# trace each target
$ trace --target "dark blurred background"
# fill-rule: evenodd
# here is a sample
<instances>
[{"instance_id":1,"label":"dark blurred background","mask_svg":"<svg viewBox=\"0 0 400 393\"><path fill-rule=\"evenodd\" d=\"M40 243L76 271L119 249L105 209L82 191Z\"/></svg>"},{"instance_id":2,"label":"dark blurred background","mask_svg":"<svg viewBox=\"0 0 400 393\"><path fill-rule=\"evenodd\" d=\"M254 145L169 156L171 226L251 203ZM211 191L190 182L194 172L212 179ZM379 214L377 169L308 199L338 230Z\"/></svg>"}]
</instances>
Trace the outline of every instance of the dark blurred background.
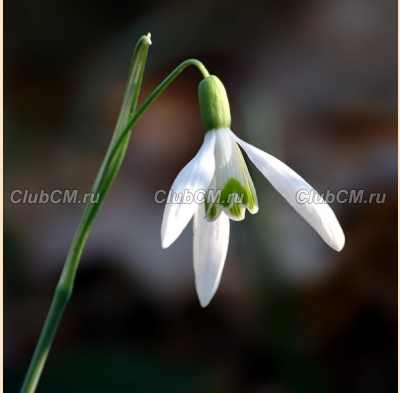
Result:
<instances>
[{"instance_id":1,"label":"dark blurred background","mask_svg":"<svg viewBox=\"0 0 400 393\"><path fill-rule=\"evenodd\" d=\"M18 392L46 315L67 252L84 207L78 204L11 204L10 195L15 188L32 192L79 189L79 195L89 191L110 139L117 118L133 49L140 35L153 33L141 95L141 102L182 60L195 57L224 82L230 98L234 133L287 163L322 193L344 189L386 194L384 203L332 204L348 240L341 254L330 249L249 162L249 168L258 193L260 212L232 225L229 251L219 290L208 308L201 308L194 290L191 224L169 250L161 250L159 233L164 206L154 203L154 192L169 188L178 172L199 149L204 135L197 100L197 87L202 75L194 68L187 69L147 111L133 132L124 164L94 225L79 267L74 294L67 308L37 392L250 392L254 393L329 392L397 392L397 1L377 0L163 1L9 0L4 3L4 139L5 143L4 266L4 391Z\"/></svg>"}]
</instances>

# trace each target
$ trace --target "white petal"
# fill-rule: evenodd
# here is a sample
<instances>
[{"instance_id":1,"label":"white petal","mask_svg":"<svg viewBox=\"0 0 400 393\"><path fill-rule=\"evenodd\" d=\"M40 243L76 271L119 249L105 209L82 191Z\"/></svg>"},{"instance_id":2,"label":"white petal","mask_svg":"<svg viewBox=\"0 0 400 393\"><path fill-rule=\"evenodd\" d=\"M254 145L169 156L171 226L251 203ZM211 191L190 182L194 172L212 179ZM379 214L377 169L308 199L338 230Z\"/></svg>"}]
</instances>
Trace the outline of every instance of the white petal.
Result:
<instances>
[{"instance_id":1,"label":"white petal","mask_svg":"<svg viewBox=\"0 0 400 393\"><path fill-rule=\"evenodd\" d=\"M194 266L196 287L199 299L202 307L206 307L209 303L214 295L219 285L227 253L229 241L229 228L230 230L229 218L222 212L216 220L209 222L204 218L204 206L200 206L195 214L193 224L194 240L193 244Z\"/></svg>"},{"instance_id":2,"label":"white petal","mask_svg":"<svg viewBox=\"0 0 400 393\"><path fill-rule=\"evenodd\" d=\"M174 182L171 188L174 194L178 196L183 195L184 191L187 190L194 194L199 189L207 190L213 176L215 169L214 147L215 143L215 132L206 132L204 141L198 153L180 172ZM198 206L193 200L192 203L173 203L173 200L166 204L163 216L161 231L161 238L162 248L167 248L177 239L193 216L195 211Z\"/></svg>"},{"instance_id":3,"label":"white petal","mask_svg":"<svg viewBox=\"0 0 400 393\"><path fill-rule=\"evenodd\" d=\"M265 152L241 140L232 133L235 139L246 152L250 159L261 172L282 195L289 203L319 234L328 245L337 251L341 251L345 243L345 237L342 229L334 213L330 207L326 202L320 203L298 203L303 201L305 195L316 194L316 191L302 178L285 164L276 158ZM297 200L296 195L302 190L304 190L303 197Z\"/></svg>"}]
</instances>

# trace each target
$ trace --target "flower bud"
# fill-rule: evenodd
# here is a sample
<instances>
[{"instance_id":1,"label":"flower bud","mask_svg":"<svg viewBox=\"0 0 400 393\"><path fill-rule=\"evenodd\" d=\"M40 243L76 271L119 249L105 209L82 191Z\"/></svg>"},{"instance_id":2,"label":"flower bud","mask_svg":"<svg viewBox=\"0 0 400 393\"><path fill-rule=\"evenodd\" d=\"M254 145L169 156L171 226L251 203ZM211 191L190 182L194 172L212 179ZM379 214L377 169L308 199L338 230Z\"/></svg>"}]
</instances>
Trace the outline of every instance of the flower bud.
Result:
<instances>
[{"instance_id":1,"label":"flower bud","mask_svg":"<svg viewBox=\"0 0 400 393\"><path fill-rule=\"evenodd\" d=\"M221 81L217 77L212 75L204 79L200 82L198 91L200 108L203 124L206 130L207 131L225 128L229 129L231 125L231 119L229 102L227 96L226 91Z\"/></svg>"}]
</instances>

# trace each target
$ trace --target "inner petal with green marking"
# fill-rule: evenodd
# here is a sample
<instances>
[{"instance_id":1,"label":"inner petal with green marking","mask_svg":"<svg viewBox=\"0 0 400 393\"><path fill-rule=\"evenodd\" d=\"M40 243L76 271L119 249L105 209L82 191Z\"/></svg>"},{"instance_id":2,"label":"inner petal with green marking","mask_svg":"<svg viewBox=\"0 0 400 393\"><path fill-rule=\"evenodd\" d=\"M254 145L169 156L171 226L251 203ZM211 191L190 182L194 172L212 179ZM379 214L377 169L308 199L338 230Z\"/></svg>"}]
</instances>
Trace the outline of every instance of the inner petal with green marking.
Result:
<instances>
[{"instance_id":1,"label":"inner petal with green marking","mask_svg":"<svg viewBox=\"0 0 400 393\"><path fill-rule=\"evenodd\" d=\"M233 220L239 221L244 219L246 207L254 215L258 210L258 203L255 189L251 178L241 152L237 144L231 136L229 130L225 129L220 129L216 131L215 155L216 165L215 174L209 188L212 192L214 199L207 194L208 199L205 204L205 213L208 221L212 221L216 219L222 210L226 214Z\"/></svg>"}]
</instances>

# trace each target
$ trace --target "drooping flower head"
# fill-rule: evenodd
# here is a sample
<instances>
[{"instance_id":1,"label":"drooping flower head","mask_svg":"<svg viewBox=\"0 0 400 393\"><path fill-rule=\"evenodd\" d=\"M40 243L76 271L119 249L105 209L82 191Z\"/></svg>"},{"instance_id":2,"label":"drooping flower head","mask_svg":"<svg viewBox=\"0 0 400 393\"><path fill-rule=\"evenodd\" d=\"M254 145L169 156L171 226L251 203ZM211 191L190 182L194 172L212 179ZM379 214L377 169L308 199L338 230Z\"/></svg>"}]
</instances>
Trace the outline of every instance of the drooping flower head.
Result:
<instances>
[{"instance_id":1,"label":"drooping flower head","mask_svg":"<svg viewBox=\"0 0 400 393\"><path fill-rule=\"evenodd\" d=\"M204 204L167 202L164 212L161 231L162 248L167 248L177 239L190 220L194 215L193 228L194 237L193 252L196 288L202 307L207 306L218 288L226 256L229 240L229 220L244 220L246 208L254 215L258 210L257 195L242 154L238 145L240 145L254 164L276 189L319 234L327 244L338 252L344 247L345 237L334 213L327 203L300 203L296 197L299 191L314 192L316 191L300 176L278 159L241 140L230 130L231 122L230 108L225 88L217 76L209 76L199 84L199 100L202 118L206 132L204 142L196 156L184 167L175 180L171 188L175 194L182 194L187 190L194 194L199 190L204 190L205 194Z\"/></svg>"},{"instance_id":2,"label":"drooping flower head","mask_svg":"<svg viewBox=\"0 0 400 393\"><path fill-rule=\"evenodd\" d=\"M225 88L219 79L215 76L210 76L202 81L199 85L199 99L201 112L204 126L207 132L215 132L216 139L214 149L215 167L215 171L209 187L210 190L220 191L220 196L215 204L205 200L206 218L209 221L213 221L223 212L230 218L234 220L244 220L246 207L253 214L258 211L258 203L255 189L242 154L237 144L232 138L230 134L231 119L229 103Z\"/></svg>"}]
</instances>

